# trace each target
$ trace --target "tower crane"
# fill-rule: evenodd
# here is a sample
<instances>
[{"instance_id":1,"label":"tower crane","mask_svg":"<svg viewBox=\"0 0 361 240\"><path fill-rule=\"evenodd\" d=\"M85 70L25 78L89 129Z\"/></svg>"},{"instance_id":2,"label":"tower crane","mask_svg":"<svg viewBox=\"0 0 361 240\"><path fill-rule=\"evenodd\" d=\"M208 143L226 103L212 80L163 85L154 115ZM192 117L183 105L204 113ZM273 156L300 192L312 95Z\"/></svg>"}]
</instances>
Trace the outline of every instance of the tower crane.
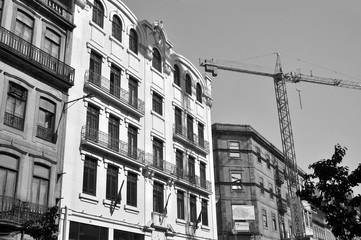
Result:
<instances>
[{"instance_id":1,"label":"tower crane","mask_svg":"<svg viewBox=\"0 0 361 240\"><path fill-rule=\"evenodd\" d=\"M281 137L283 152L285 159L285 165L289 176L291 176L288 181L289 182L288 187L291 197L291 216L293 229L296 236L301 237L305 234L302 225L302 219L300 203L296 195L296 191L298 184L298 169L296 159L294 144L288 100L286 86L286 82L296 83L301 82L315 83L320 84L341 87L361 90L361 83L329 78L320 77L298 73L283 73L281 64L280 55L281 54L277 53L276 64L274 73L265 72L246 69L232 66L213 59L200 61L200 66L205 68L205 72L210 72L215 78L218 69L256 75L271 77L273 78L275 90Z\"/></svg>"}]
</instances>

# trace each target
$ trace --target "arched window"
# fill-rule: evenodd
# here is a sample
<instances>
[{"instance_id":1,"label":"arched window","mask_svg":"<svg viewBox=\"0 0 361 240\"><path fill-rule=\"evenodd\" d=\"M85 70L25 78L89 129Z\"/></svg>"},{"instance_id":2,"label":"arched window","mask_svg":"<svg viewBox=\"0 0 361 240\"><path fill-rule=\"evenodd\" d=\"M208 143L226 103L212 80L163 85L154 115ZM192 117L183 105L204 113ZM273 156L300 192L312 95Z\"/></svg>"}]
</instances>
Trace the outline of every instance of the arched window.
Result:
<instances>
[{"instance_id":1,"label":"arched window","mask_svg":"<svg viewBox=\"0 0 361 240\"><path fill-rule=\"evenodd\" d=\"M104 8L100 1L98 0L94 0L93 11L92 21L96 24L102 28L103 28L104 18Z\"/></svg>"},{"instance_id":2,"label":"arched window","mask_svg":"<svg viewBox=\"0 0 361 240\"><path fill-rule=\"evenodd\" d=\"M152 66L157 70L160 72L162 72L162 68L161 63L162 62L160 53L159 52L156 48L153 48L153 53Z\"/></svg>"},{"instance_id":3,"label":"arched window","mask_svg":"<svg viewBox=\"0 0 361 240\"><path fill-rule=\"evenodd\" d=\"M178 86L180 87L180 70L178 66L179 65L174 65L174 83Z\"/></svg>"},{"instance_id":4,"label":"arched window","mask_svg":"<svg viewBox=\"0 0 361 240\"><path fill-rule=\"evenodd\" d=\"M138 36L135 30L133 29L131 29L129 35L129 49L136 54L138 54Z\"/></svg>"},{"instance_id":5,"label":"arched window","mask_svg":"<svg viewBox=\"0 0 361 240\"><path fill-rule=\"evenodd\" d=\"M192 95L192 82L191 78L189 74L186 74L185 89L187 94L188 93L190 95Z\"/></svg>"},{"instance_id":6,"label":"arched window","mask_svg":"<svg viewBox=\"0 0 361 240\"><path fill-rule=\"evenodd\" d=\"M196 97L198 102L202 103L202 89L200 83L197 83L196 90Z\"/></svg>"},{"instance_id":7,"label":"arched window","mask_svg":"<svg viewBox=\"0 0 361 240\"><path fill-rule=\"evenodd\" d=\"M122 24L120 18L117 16L113 16L112 29L112 36L116 39L121 42L122 40Z\"/></svg>"}]
</instances>

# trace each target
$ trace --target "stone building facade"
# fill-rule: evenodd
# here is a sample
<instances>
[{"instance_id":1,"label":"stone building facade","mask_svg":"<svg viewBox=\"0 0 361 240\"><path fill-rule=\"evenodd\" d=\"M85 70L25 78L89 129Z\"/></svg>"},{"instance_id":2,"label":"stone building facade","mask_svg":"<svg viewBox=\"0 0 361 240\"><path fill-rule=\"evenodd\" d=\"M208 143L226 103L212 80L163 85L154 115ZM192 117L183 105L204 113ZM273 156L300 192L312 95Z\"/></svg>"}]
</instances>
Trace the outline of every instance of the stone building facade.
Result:
<instances>
[{"instance_id":1,"label":"stone building facade","mask_svg":"<svg viewBox=\"0 0 361 240\"><path fill-rule=\"evenodd\" d=\"M22 234L21 230L23 225L26 221L36 219L47 211L48 207L59 206L64 149L65 124L62 110L68 99L69 89L74 85L75 69L69 65L72 44L73 16L74 5L72 0L36 0L32 1L18 0L0 0L0 148L0 239L29 239L29 236Z\"/></svg>"},{"instance_id":2,"label":"stone building facade","mask_svg":"<svg viewBox=\"0 0 361 240\"><path fill-rule=\"evenodd\" d=\"M168 38L161 21L152 22L140 21L121 1L109 0L78 0L74 14L75 29L72 62L77 71L74 85L69 94L71 101L81 99L66 108L67 120L67 133L65 147L63 185L61 205L60 238L64 240L103 239L216 239L215 201L214 197L212 148L210 144L211 138L211 80L201 74L191 62L173 50L173 44Z\"/></svg>"}]
</instances>

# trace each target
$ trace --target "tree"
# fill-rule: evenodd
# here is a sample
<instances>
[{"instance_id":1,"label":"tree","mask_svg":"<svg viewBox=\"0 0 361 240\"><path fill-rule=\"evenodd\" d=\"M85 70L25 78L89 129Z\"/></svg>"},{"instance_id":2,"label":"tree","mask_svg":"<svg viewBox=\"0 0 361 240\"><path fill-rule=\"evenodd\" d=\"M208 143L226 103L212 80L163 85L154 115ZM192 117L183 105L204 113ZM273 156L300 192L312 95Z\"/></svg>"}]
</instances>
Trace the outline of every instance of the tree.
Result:
<instances>
[{"instance_id":1,"label":"tree","mask_svg":"<svg viewBox=\"0 0 361 240\"><path fill-rule=\"evenodd\" d=\"M297 191L297 195L303 200L309 202L313 207L322 211L325 215L326 222L335 236L342 240L350 240L357 236L361 238L361 220L360 215L361 197L360 193L354 197L352 188L359 185L361 182L361 163L356 169L350 173L348 167L340 166L347 149L337 144L335 147L335 151L331 159L321 160L310 165L308 169L313 169L313 173L305 176L302 184L301 185L301 190Z\"/></svg>"},{"instance_id":2,"label":"tree","mask_svg":"<svg viewBox=\"0 0 361 240\"><path fill-rule=\"evenodd\" d=\"M37 219L33 220L26 221L24 225L24 232L32 237L36 240L57 240L58 238L58 223L57 225L56 220L58 217L58 208L59 207L55 206L53 207L48 209L48 211L41 217Z\"/></svg>"}]
</instances>

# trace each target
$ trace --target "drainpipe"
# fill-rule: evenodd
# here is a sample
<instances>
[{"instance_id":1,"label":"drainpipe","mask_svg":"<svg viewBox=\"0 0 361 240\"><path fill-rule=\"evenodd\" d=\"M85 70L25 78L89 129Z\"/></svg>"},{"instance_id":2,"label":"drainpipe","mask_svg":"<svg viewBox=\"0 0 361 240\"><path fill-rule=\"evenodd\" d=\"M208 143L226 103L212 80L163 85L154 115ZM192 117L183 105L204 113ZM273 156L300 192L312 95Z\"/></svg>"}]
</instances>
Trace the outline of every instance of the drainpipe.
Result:
<instances>
[{"instance_id":1,"label":"drainpipe","mask_svg":"<svg viewBox=\"0 0 361 240\"><path fill-rule=\"evenodd\" d=\"M66 206L63 208L65 209L63 223L63 234L62 239L65 240L66 240L67 223L68 213L68 207Z\"/></svg>"}]
</instances>

